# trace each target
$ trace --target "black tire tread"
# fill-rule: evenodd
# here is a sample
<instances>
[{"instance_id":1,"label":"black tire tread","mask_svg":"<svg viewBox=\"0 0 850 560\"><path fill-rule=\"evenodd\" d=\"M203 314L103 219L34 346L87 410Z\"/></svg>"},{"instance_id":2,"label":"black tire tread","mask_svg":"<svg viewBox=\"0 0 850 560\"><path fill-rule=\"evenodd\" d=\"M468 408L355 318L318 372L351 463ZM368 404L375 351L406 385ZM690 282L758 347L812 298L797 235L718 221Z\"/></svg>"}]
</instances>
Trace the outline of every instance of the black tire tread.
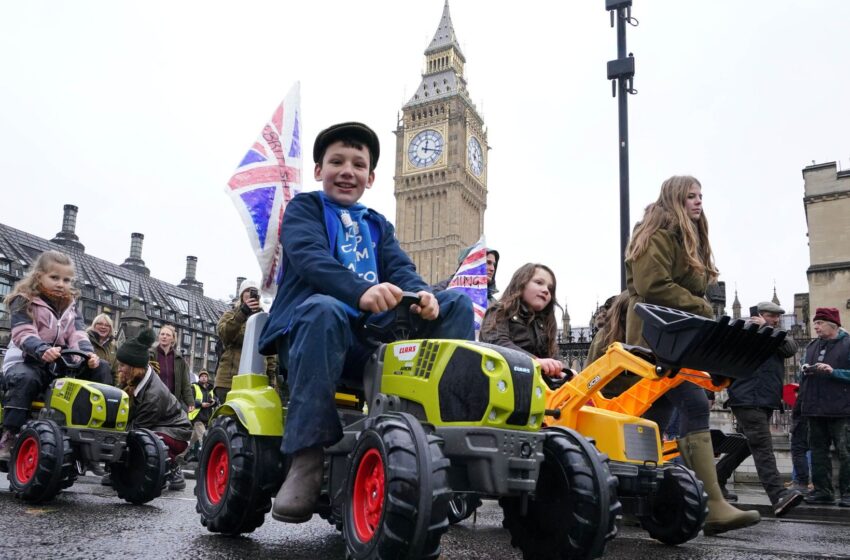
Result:
<instances>
[{"instance_id":1,"label":"black tire tread","mask_svg":"<svg viewBox=\"0 0 850 560\"><path fill-rule=\"evenodd\" d=\"M151 431L146 429L138 429L127 433L127 446L124 453L131 454L131 446L141 445L142 459L128 457L126 462L111 464L111 471L112 485L120 498L130 503L138 505L146 503L160 496L164 485L166 471L167 453L165 445L159 437ZM139 480L137 474L141 474L141 484Z\"/></svg>"},{"instance_id":2,"label":"black tire tread","mask_svg":"<svg viewBox=\"0 0 850 560\"><path fill-rule=\"evenodd\" d=\"M680 465L670 464L665 467L662 487L656 497L651 514L639 518L641 525L652 538L669 545L677 545L690 541L698 535L703 526L708 512L707 497L702 484L693 472Z\"/></svg>"},{"instance_id":3,"label":"black tire tread","mask_svg":"<svg viewBox=\"0 0 850 560\"><path fill-rule=\"evenodd\" d=\"M195 488L196 510L201 516L201 522L210 531L232 536L252 532L264 523L266 514L271 510L271 499L280 486L282 461L278 450L280 438L251 436L234 416L223 416L216 419L204 439L204 445L201 451ZM217 437L217 433L226 438L230 461L230 473L227 489L219 505L211 504L206 494L205 480L210 449ZM277 455L279 464L264 464L265 458Z\"/></svg>"},{"instance_id":4,"label":"black tire tread","mask_svg":"<svg viewBox=\"0 0 850 560\"><path fill-rule=\"evenodd\" d=\"M51 500L63 489L71 485L75 479L74 475L73 452L69 440L55 422L48 420L29 420L23 425L14 450L13 456L9 463L9 475L10 489L16 497L31 503L39 503ZM15 459L19 447L26 437L37 436L39 443L39 455L37 469L29 483L24 484L17 478Z\"/></svg>"},{"instance_id":5,"label":"black tire tread","mask_svg":"<svg viewBox=\"0 0 850 560\"><path fill-rule=\"evenodd\" d=\"M359 543L353 533L350 509L347 501L345 509L344 533L351 558L373 558L387 560L402 558L416 558L424 560L436 560L441 554L440 540L449 527L447 512L451 491L448 485L448 473L449 461L442 454L442 438L425 432L418 420L407 414L386 414L376 419L372 427L361 435L361 444L364 435L371 433L382 441L385 453L386 485L385 503L382 522L371 542L352 547L352 539ZM350 500L350 490L353 480L349 480L345 499ZM357 466L352 463L349 478L353 479ZM418 449L426 450L423 457L419 456ZM420 491L429 488L430 496ZM351 455L356 457L360 444ZM427 519L419 519L422 514L427 514ZM429 476L430 484L422 477Z\"/></svg>"},{"instance_id":6,"label":"black tire tread","mask_svg":"<svg viewBox=\"0 0 850 560\"><path fill-rule=\"evenodd\" d=\"M504 514L503 526L510 532L512 545L521 550L526 560L569 560L598 558L603 554L607 543L616 536L618 529L616 520L622 509L616 493L617 479L610 473L607 456L598 452L584 437L570 429L552 429L544 444L544 460L536 494L528 500L528 515L521 516L521 501L519 497L508 497L500 499ZM566 501L552 501L556 488L541 488L541 483L551 485L551 476L562 474L567 479L558 482L566 487L568 494Z\"/></svg>"}]
</instances>

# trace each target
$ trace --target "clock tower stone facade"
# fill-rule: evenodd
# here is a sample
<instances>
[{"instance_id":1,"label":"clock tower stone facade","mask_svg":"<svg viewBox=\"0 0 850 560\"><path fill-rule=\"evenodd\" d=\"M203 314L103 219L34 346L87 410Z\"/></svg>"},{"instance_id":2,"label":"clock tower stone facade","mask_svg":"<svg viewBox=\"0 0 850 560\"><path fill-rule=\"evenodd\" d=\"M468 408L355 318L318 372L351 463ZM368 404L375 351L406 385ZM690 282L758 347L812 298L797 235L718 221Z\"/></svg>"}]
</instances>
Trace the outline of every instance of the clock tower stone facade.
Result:
<instances>
[{"instance_id":1,"label":"clock tower stone facade","mask_svg":"<svg viewBox=\"0 0 850 560\"><path fill-rule=\"evenodd\" d=\"M457 267L457 257L462 249L475 243L482 236L487 197L487 173L488 153L487 132L481 116L469 96L464 75L465 58L458 44L452 24L447 0L437 31L425 52L425 65L421 82L414 95L403 107L396 131L396 156L395 185L397 234L402 247L412 258L423 278L432 284L451 276Z\"/></svg>"}]
</instances>

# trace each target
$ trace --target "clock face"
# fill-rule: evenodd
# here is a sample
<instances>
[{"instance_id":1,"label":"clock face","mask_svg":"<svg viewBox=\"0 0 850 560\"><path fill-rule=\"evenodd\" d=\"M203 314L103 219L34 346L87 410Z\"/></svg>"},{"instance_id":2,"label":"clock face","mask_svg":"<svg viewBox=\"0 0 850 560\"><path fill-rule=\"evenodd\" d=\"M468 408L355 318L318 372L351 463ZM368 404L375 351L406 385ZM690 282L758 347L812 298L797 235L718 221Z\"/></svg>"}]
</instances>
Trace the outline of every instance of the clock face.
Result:
<instances>
[{"instance_id":1,"label":"clock face","mask_svg":"<svg viewBox=\"0 0 850 560\"><path fill-rule=\"evenodd\" d=\"M444 142L442 135L435 130L429 129L418 133L411 141L408 148L408 156L410 163L416 167L421 168L433 165L440 157L443 152Z\"/></svg>"},{"instance_id":2,"label":"clock face","mask_svg":"<svg viewBox=\"0 0 850 560\"><path fill-rule=\"evenodd\" d=\"M484 168L483 155L481 146L479 142L475 137L471 137L468 141L467 153L469 166L474 175L481 176Z\"/></svg>"}]
</instances>

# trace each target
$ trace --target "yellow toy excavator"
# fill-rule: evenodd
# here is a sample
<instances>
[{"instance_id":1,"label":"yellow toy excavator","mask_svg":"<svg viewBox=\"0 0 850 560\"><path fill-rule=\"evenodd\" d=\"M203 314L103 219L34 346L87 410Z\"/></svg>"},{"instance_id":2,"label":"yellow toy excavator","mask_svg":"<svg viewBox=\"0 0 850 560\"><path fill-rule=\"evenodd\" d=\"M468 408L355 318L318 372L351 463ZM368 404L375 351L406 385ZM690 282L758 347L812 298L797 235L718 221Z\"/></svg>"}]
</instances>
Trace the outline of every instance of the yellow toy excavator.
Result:
<instances>
[{"instance_id":1,"label":"yellow toy excavator","mask_svg":"<svg viewBox=\"0 0 850 560\"><path fill-rule=\"evenodd\" d=\"M685 381L713 390L729 384L729 378L747 378L784 340L785 333L724 317L716 321L673 309L642 303L635 308L644 321L644 337L651 348L631 347L618 343L611 344L604 354L567 383L547 393L547 425L569 427L594 441L598 449L609 457L610 472L618 478L618 495L625 513L635 516L652 537L667 544L680 544L694 538L702 528L707 511L707 500L702 484L690 470L679 464L666 462L659 429L656 423L641 417L658 398ZM609 399L602 396L601 389L622 372L630 372L643 378L619 396Z\"/></svg>"}]
</instances>

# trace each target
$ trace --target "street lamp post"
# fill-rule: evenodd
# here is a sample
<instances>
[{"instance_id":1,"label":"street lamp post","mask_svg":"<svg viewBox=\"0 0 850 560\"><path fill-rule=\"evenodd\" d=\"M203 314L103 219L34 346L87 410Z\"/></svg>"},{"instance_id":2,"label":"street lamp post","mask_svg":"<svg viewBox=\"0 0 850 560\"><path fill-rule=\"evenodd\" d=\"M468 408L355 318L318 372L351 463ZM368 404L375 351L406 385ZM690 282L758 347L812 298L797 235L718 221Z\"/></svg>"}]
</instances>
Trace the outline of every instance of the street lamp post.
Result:
<instances>
[{"instance_id":1,"label":"street lamp post","mask_svg":"<svg viewBox=\"0 0 850 560\"><path fill-rule=\"evenodd\" d=\"M611 26L617 28L617 59L609 61L607 65L608 79L612 80L612 95L618 98L619 130L620 209L621 259L620 273L621 277L621 290L626 288L624 257L629 237L629 169L628 146L628 117L627 94L634 94L638 92L632 87L635 70L635 63L633 55L626 52L626 23L637 27L638 21L631 16L632 0L605 0L606 8L610 14Z\"/></svg>"}]
</instances>

